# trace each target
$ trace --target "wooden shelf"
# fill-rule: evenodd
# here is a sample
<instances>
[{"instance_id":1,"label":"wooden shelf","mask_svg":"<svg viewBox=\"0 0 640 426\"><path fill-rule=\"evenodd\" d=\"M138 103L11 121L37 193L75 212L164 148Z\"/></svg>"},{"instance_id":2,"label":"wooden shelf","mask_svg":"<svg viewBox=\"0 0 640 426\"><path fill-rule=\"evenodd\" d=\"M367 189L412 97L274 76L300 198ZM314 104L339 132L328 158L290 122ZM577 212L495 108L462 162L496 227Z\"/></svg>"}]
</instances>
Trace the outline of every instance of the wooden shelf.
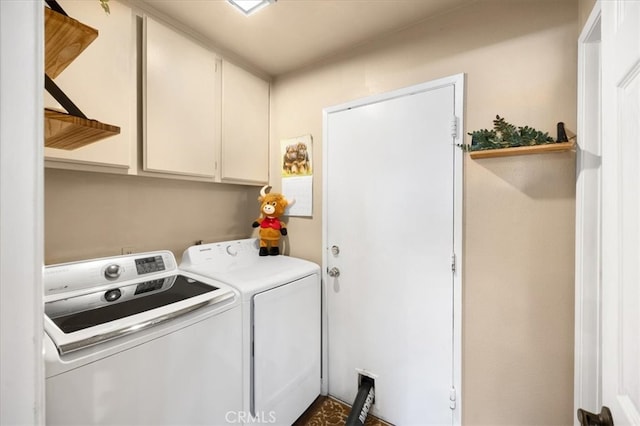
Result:
<instances>
[{"instance_id":1,"label":"wooden shelf","mask_svg":"<svg viewBox=\"0 0 640 426\"><path fill-rule=\"evenodd\" d=\"M474 159L511 156L536 154L552 152L563 152L572 150L574 147L574 142L561 142L559 143L554 143L538 145L498 149L485 150L479 151L470 151L469 153L471 158Z\"/></svg>"},{"instance_id":2,"label":"wooden shelf","mask_svg":"<svg viewBox=\"0 0 640 426\"><path fill-rule=\"evenodd\" d=\"M45 139L45 146L48 147L69 150L73 150L97 141L120 133L120 128L116 126L105 124L95 120L85 119L51 109L45 108L45 123L44 127Z\"/></svg>"},{"instance_id":3,"label":"wooden shelf","mask_svg":"<svg viewBox=\"0 0 640 426\"><path fill-rule=\"evenodd\" d=\"M98 31L70 17L45 6L45 73L50 79L54 79L98 37ZM45 147L69 150L73 150L103 139L120 133L119 127L80 117L45 107L45 124L44 129ZM67 96L62 93L63 98Z\"/></svg>"},{"instance_id":4,"label":"wooden shelf","mask_svg":"<svg viewBox=\"0 0 640 426\"><path fill-rule=\"evenodd\" d=\"M98 34L97 30L81 23L76 20L45 7L45 72L52 80L56 77L90 44L97 38Z\"/></svg>"}]
</instances>

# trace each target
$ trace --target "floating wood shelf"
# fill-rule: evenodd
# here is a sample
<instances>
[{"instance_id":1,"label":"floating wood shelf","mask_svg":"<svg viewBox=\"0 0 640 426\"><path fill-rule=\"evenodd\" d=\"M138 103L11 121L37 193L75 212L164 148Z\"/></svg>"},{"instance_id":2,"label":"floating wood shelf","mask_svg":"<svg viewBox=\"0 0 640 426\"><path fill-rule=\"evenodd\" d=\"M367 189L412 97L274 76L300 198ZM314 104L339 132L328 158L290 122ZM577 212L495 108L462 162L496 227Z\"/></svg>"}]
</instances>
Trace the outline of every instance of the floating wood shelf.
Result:
<instances>
[{"instance_id":1,"label":"floating wood shelf","mask_svg":"<svg viewBox=\"0 0 640 426\"><path fill-rule=\"evenodd\" d=\"M45 72L50 78L54 79L81 53L98 37L98 31L74 19L45 7Z\"/></svg>"},{"instance_id":2,"label":"floating wood shelf","mask_svg":"<svg viewBox=\"0 0 640 426\"><path fill-rule=\"evenodd\" d=\"M551 152L560 152L569 151L574 148L574 142L561 142L559 143L554 143L538 145L508 148L484 150L478 151L470 151L469 153L471 158L475 159L521 155L537 154Z\"/></svg>"},{"instance_id":3,"label":"floating wood shelf","mask_svg":"<svg viewBox=\"0 0 640 426\"><path fill-rule=\"evenodd\" d=\"M77 108L51 80L56 77L98 37L98 31L70 17L45 6L45 69L47 90L56 89L50 94L59 102L68 110L78 115L70 114L45 107L45 124L44 129L45 147L69 150L73 150L100 140L120 133L119 127L88 119Z\"/></svg>"},{"instance_id":4,"label":"floating wood shelf","mask_svg":"<svg viewBox=\"0 0 640 426\"><path fill-rule=\"evenodd\" d=\"M105 124L95 120L86 119L78 117L62 112L45 108L45 123L44 130L46 147L70 150L76 149L110 136L116 135L120 133L120 128L116 126Z\"/></svg>"}]
</instances>

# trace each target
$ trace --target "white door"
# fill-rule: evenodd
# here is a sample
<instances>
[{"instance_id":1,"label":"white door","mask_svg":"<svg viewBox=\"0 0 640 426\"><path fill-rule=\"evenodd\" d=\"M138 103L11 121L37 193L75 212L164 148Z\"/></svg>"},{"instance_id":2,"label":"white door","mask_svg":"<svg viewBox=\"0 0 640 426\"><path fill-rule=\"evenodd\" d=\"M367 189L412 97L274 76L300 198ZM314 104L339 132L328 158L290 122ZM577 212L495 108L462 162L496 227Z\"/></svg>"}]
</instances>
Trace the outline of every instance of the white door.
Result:
<instances>
[{"instance_id":1,"label":"white door","mask_svg":"<svg viewBox=\"0 0 640 426\"><path fill-rule=\"evenodd\" d=\"M452 271L452 257L459 245L461 156L452 122L461 115L462 75L325 110L325 224L324 228L325 270L339 271L339 276L325 276L327 311L328 394L352 404L357 391L359 372L375 379L375 400L371 413L393 423L407 425L460 423L455 398L456 381L459 377L459 336L454 308L459 289L459 276Z\"/></svg>"},{"instance_id":2,"label":"white door","mask_svg":"<svg viewBox=\"0 0 640 426\"><path fill-rule=\"evenodd\" d=\"M616 425L631 424L640 425L640 186L640 0L628 1L602 1L602 103L603 107L602 172L603 197L602 210L603 227L602 282L603 293L602 298L602 375L603 405L610 407Z\"/></svg>"}]
</instances>

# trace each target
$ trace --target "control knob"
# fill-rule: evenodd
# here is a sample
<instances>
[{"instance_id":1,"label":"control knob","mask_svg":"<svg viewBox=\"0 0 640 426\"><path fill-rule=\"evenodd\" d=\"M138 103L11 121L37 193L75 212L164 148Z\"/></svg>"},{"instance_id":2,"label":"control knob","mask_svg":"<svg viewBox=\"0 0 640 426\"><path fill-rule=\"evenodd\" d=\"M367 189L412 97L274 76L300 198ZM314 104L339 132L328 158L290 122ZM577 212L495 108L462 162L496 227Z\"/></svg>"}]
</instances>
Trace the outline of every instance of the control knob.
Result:
<instances>
[{"instance_id":1,"label":"control knob","mask_svg":"<svg viewBox=\"0 0 640 426\"><path fill-rule=\"evenodd\" d=\"M116 264L110 264L112 265L108 265L105 269L104 274L107 279L116 279L120 277L121 271L120 265Z\"/></svg>"},{"instance_id":2,"label":"control knob","mask_svg":"<svg viewBox=\"0 0 640 426\"><path fill-rule=\"evenodd\" d=\"M107 291L104 295L105 299L109 302L111 302L115 301L120 298L122 294L120 289L114 289Z\"/></svg>"}]
</instances>

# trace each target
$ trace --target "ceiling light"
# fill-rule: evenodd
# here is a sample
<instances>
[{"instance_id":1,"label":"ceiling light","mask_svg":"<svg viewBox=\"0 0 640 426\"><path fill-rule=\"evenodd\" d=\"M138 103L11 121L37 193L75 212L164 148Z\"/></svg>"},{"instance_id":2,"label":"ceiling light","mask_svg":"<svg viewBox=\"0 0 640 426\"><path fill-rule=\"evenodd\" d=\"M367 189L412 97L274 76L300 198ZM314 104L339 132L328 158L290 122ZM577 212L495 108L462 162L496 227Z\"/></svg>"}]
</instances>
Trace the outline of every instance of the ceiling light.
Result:
<instances>
[{"instance_id":1,"label":"ceiling light","mask_svg":"<svg viewBox=\"0 0 640 426\"><path fill-rule=\"evenodd\" d=\"M246 15L249 15L265 7L270 4L274 3L278 0L226 0L230 3L239 9L243 13Z\"/></svg>"}]
</instances>

